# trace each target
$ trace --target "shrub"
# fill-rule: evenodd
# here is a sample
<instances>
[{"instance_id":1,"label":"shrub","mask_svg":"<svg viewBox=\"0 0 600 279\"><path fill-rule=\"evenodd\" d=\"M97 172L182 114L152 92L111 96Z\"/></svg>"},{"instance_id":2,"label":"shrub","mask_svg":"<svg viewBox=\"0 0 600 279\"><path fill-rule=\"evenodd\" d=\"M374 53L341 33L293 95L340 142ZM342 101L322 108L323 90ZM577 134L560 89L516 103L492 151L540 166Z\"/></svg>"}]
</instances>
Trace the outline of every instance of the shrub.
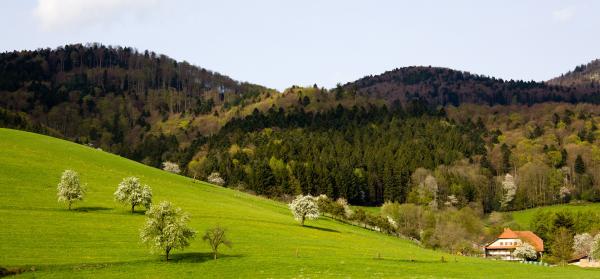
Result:
<instances>
[{"instance_id":1,"label":"shrub","mask_svg":"<svg viewBox=\"0 0 600 279\"><path fill-rule=\"evenodd\" d=\"M225 184L225 180L222 178L218 172L214 172L210 174L207 179L209 183L215 184L221 186L222 186Z\"/></svg>"},{"instance_id":2,"label":"shrub","mask_svg":"<svg viewBox=\"0 0 600 279\"><path fill-rule=\"evenodd\" d=\"M167 161L166 161L162 163L163 167L163 170L173 173L178 174L181 172L179 165L173 162Z\"/></svg>"}]
</instances>

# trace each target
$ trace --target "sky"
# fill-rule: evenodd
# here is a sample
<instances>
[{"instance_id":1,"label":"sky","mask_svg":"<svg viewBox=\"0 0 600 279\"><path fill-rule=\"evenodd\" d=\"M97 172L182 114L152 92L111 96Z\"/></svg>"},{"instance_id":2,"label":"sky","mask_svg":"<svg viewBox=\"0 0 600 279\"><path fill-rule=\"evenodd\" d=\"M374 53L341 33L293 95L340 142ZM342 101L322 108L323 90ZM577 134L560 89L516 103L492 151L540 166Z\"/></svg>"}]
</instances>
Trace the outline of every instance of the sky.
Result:
<instances>
[{"instance_id":1,"label":"sky","mask_svg":"<svg viewBox=\"0 0 600 279\"><path fill-rule=\"evenodd\" d=\"M0 0L0 51L7 51L61 46L66 44L97 42L108 45L133 47L141 51L146 49L227 75L237 80L252 82L281 90L294 85L317 85L329 88L369 75L379 74L395 68L416 65L447 67L500 78L544 81L600 57L600 1L521 0L487 1L434 1L274 0L211 0Z\"/></svg>"}]
</instances>

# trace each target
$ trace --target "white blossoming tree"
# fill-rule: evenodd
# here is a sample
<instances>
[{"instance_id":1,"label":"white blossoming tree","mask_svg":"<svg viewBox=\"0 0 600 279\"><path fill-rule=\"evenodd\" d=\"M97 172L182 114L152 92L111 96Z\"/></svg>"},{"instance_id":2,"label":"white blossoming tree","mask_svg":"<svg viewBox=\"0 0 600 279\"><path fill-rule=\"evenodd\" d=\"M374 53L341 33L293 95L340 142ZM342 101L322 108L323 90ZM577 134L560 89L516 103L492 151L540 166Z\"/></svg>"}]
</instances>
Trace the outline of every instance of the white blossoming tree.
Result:
<instances>
[{"instance_id":1,"label":"white blossoming tree","mask_svg":"<svg viewBox=\"0 0 600 279\"><path fill-rule=\"evenodd\" d=\"M581 256L590 256L591 252L592 252L593 238L589 233L581 233L583 234L578 234L574 236L573 246L573 250L576 255Z\"/></svg>"},{"instance_id":2,"label":"white blossoming tree","mask_svg":"<svg viewBox=\"0 0 600 279\"><path fill-rule=\"evenodd\" d=\"M290 208L293 214L295 219L303 226L306 219L316 219L320 216L318 205L317 207L316 199L310 195L302 196L304 195L298 195L289 205Z\"/></svg>"},{"instance_id":3,"label":"white blossoming tree","mask_svg":"<svg viewBox=\"0 0 600 279\"><path fill-rule=\"evenodd\" d=\"M72 207L72 202L83 200L85 192L85 187L81 184L78 173L72 170L65 170L62 174L60 182L58 183L57 190L58 201L68 203L69 211Z\"/></svg>"},{"instance_id":4,"label":"white blossoming tree","mask_svg":"<svg viewBox=\"0 0 600 279\"><path fill-rule=\"evenodd\" d=\"M167 161L166 161L162 163L163 169L164 170L172 173L179 174L181 171L179 165L173 162Z\"/></svg>"},{"instance_id":5,"label":"white blossoming tree","mask_svg":"<svg viewBox=\"0 0 600 279\"><path fill-rule=\"evenodd\" d=\"M143 243L149 246L152 252L157 251L165 253L165 259L169 261L169 255L172 249L182 249L190 245L190 241L196 236L196 231L188 227L189 215L185 213L179 208L174 208L170 202L163 201L157 205L153 205L146 213L146 221L140 232L140 237Z\"/></svg>"},{"instance_id":6,"label":"white blossoming tree","mask_svg":"<svg viewBox=\"0 0 600 279\"><path fill-rule=\"evenodd\" d=\"M515 257L520 258L524 260L533 260L537 259L537 252L533 246L528 243L523 243L523 244L519 246L513 251L512 255Z\"/></svg>"},{"instance_id":7,"label":"white blossoming tree","mask_svg":"<svg viewBox=\"0 0 600 279\"><path fill-rule=\"evenodd\" d=\"M225 180L222 178L218 172L214 172L210 174L207 179L209 183L215 184L221 186L222 186L225 184Z\"/></svg>"},{"instance_id":8,"label":"white blossoming tree","mask_svg":"<svg viewBox=\"0 0 600 279\"><path fill-rule=\"evenodd\" d=\"M130 205L132 214L135 210L135 206L139 205L143 205L146 209L150 208L152 201L152 191L150 187L146 185L142 185L137 177L127 177L122 180L119 184L114 194L115 200L120 203Z\"/></svg>"},{"instance_id":9,"label":"white blossoming tree","mask_svg":"<svg viewBox=\"0 0 600 279\"><path fill-rule=\"evenodd\" d=\"M346 199L342 197L339 198L335 201L343 208L344 212L344 217L348 219L350 219L354 213L352 209L350 207Z\"/></svg>"},{"instance_id":10,"label":"white blossoming tree","mask_svg":"<svg viewBox=\"0 0 600 279\"><path fill-rule=\"evenodd\" d=\"M513 176L509 174L506 174L504 179L502 182L502 186L503 196L501 202L501 207L506 209L510 203L514 199L516 192L517 189Z\"/></svg>"}]
</instances>

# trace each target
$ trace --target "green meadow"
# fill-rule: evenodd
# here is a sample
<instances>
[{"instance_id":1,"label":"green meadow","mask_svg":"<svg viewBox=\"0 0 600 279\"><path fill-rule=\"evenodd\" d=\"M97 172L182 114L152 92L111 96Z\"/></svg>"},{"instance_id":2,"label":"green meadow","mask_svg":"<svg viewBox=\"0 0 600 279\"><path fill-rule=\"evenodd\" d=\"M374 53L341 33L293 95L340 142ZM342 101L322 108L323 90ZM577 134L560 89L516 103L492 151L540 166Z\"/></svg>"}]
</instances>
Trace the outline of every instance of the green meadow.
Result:
<instances>
[{"instance_id":1,"label":"green meadow","mask_svg":"<svg viewBox=\"0 0 600 279\"><path fill-rule=\"evenodd\" d=\"M457 256L422 248L411 242L324 218L307 222L304 228L294 221L287 205L277 202L201 182L146 166L96 149L41 135L0 128L0 266L28 270L16 276L26 278L82 278L91 277L116 278L313 278L600 278L600 271L582 269L575 267L546 267ZM201 234L207 228L218 224L226 228L234 247L221 249L222 257L212 261L209 247L198 236L186 250L174 250L171 261L167 262L159 255L153 254L139 242L139 230L144 221L143 208L132 214L129 208L116 203L112 196L120 180L127 176L136 176L153 188L154 203L167 199L191 214L190 226ZM56 185L64 169L72 169L78 172L83 183L88 184L85 201L76 203L71 211L56 200Z\"/></svg>"},{"instance_id":2,"label":"green meadow","mask_svg":"<svg viewBox=\"0 0 600 279\"><path fill-rule=\"evenodd\" d=\"M575 212L582 211L587 211L591 210L596 211L600 210L600 203L584 203L582 204L571 204L555 205L536 208L528 209L527 210L515 211L511 213L514 220L521 228L525 229L529 229L531 221L536 213L539 211L550 211L554 212L567 211Z\"/></svg>"}]
</instances>

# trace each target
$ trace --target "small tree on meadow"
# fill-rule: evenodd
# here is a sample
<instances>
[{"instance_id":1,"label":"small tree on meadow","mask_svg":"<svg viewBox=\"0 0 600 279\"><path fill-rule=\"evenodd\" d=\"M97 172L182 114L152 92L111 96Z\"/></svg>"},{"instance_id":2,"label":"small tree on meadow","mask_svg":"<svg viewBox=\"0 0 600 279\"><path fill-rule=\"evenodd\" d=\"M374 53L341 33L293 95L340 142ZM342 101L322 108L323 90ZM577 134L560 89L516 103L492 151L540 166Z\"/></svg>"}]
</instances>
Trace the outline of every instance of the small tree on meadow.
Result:
<instances>
[{"instance_id":1,"label":"small tree on meadow","mask_svg":"<svg viewBox=\"0 0 600 279\"><path fill-rule=\"evenodd\" d=\"M290 208L293 214L295 219L303 226L306 219L317 219L320 215L318 206L315 201L315 198L310 195L303 196L299 194L289 205Z\"/></svg>"},{"instance_id":2,"label":"small tree on meadow","mask_svg":"<svg viewBox=\"0 0 600 279\"><path fill-rule=\"evenodd\" d=\"M216 261L218 254L218 249L221 244L225 245L231 248L232 244L226 237L226 230L219 226L207 229L202 239L210 244L213 255Z\"/></svg>"},{"instance_id":3,"label":"small tree on meadow","mask_svg":"<svg viewBox=\"0 0 600 279\"><path fill-rule=\"evenodd\" d=\"M222 186L225 184L225 180L222 178L218 172L214 172L210 174L207 179L209 183L215 184L221 186Z\"/></svg>"},{"instance_id":4,"label":"small tree on meadow","mask_svg":"<svg viewBox=\"0 0 600 279\"><path fill-rule=\"evenodd\" d=\"M195 231L187 226L189 219L189 215L185 213L179 208L174 208L172 204L166 200L157 205L153 205L146 213L146 221L140 232L140 237L142 242L150 247L153 252L156 251L164 252L166 260L169 261L169 255L172 249L182 249L190 245L190 240L196 236Z\"/></svg>"},{"instance_id":5,"label":"small tree on meadow","mask_svg":"<svg viewBox=\"0 0 600 279\"><path fill-rule=\"evenodd\" d=\"M133 213L136 205L143 205L146 209L150 208L152 200L152 191L150 187L146 185L141 185L139 178L135 177L127 177L120 182L116 191L114 194L115 200L121 203L126 204L131 206L131 212Z\"/></svg>"},{"instance_id":6,"label":"small tree on meadow","mask_svg":"<svg viewBox=\"0 0 600 279\"><path fill-rule=\"evenodd\" d=\"M520 258L528 261L537 259L537 252L533 246L528 243L523 243L523 244L517 247L512 253L513 257Z\"/></svg>"},{"instance_id":7,"label":"small tree on meadow","mask_svg":"<svg viewBox=\"0 0 600 279\"><path fill-rule=\"evenodd\" d=\"M315 198L316 203L321 214L330 213L331 205L332 201L326 195L322 194Z\"/></svg>"},{"instance_id":8,"label":"small tree on meadow","mask_svg":"<svg viewBox=\"0 0 600 279\"><path fill-rule=\"evenodd\" d=\"M60 182L58 183L57 190L58 201L68 203L68 208L70 211L73 202L83 200L85 191L85 187L81 184L78 173L72 170L65 170L62 174Z\"/></svg>"},{"instance_id":9,"label":"small tree on meadow","mask_svg":"<svg viewBox=\"0 0 600 279\"><path fill-rule=\"evenodd\" d=\"M163 170L173 173L178 174L181 172L179 165L173 162L167 161L166 161L162 163L163 167Z\"/></svg>"}]
</instances>

